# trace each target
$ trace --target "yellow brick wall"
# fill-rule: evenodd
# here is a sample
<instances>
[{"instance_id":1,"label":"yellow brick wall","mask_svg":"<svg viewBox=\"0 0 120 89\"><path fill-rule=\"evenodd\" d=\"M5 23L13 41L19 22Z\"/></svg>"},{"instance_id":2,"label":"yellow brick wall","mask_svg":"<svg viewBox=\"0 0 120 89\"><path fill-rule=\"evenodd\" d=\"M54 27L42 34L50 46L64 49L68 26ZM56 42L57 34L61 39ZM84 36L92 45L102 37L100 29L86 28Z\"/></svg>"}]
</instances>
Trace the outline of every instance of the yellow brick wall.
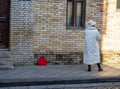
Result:
<instances>
[{"instance_id":1,"label":"yellow brick wall","mask_svg":"<svg viewBox=\"0 0 120 89\"><path fill-rule=\"evenodd\" d=\"M107 7L106 6L106 11L104 12L106 16L106 28L103 30L102 37L103 38L101 44L101 50L102 54L106 55L107 56L103 56L103 62L106 63L120 63L120 11L117 11L116 7L117 3L116 1L118 0L105 0Z\"/></svg>"},{"instance_id":2,"label":"yellow brick wall","mask_svg":"<svg viewBox=\"0 0 120 89\"><path fill-rule=\"evenodd\" d=\"M66 54L73 54L74 56L70 60L73 60L78 62L78 63L80 62L76 60L81 60L83 59L84 41L84 37L83 39L84 33L84 29L66 29L66 12L67 0L34 0L34 22L33 39L33 51L35 55L36 60L42 53L44 54L48 54L50 55L51 53L56 55L57 54L61 54L59 55ZM102 22L103 20L103 3L102 1L94 0L86 0L86 20L85 18L86 25L87 27L87 21L91 19L95 20L97 22L97 26L96 27L100 30L104 29L103 28ZM54 59L57 57L51 57L53 58L48 57L46 57L52 61L54 60L57 62L58 60ZM65 57L66 59L62 56L61 59L68 60L69 61L69 58ZM78 56L75 56L76 54ZM81 58L80 56L81 54Z\"/></svg>"},{"instance_id":3,"label":"yellow brick wall","mask_svg":"<svg viewBox=\"0 0 120 89\"><path fill-rule=\"evenodd\" d=\"M52 0L48 2L47 0L41 1L43 0L35 0L34 7L35 18L33 38L34 51L35 53L44 52L79 52L83 50L83 31L79 30L74 30L76 29L70 30L66 30L66 1L64 0L57 0L53 2Z\"/></svg>"},{"instance_id":4,"label":"yellow brick wall","mask_svg":"<svg viewBox=\"0 0 120 89\"><path fill-rule=\"evenodd\" d=\"M66 10L67 0L39 0L27 1L11 0L11 11L10 32L10 50L11 50L13 54L14 62L17 64L33 64L34 59L32 58L34 57L36 62L36 59L42 55L45 55L50 63L69 64L77 64L81 63L83 58L84 42L84 29L66 29ZM100 43L102 62L107 63L120 63L119 59L120 59L119 53L120 49L120 41L119 43L120 35L120 11L116 11L116 0L86 0L86 2L85 27L87 27L87 21L91 19L95 20L97 23L96 28L99 29L99 30L102 35L102 40Z\"/></svg>"}]
</instances>

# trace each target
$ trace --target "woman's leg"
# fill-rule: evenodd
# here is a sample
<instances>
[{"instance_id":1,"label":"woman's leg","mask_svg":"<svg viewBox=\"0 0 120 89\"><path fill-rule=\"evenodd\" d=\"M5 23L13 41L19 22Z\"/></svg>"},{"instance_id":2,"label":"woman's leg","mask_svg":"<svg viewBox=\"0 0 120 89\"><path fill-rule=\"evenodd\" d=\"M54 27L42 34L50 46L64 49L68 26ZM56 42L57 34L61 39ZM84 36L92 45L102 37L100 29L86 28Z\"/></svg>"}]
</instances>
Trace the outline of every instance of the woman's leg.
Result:
<instances>
[{"instance_id":1,"label":"woman's leg","mask_svg":"<svg viewBox=\"0 0 120 89\"><path fill-rule=\"evenodd\" d=\"M98 69L98 71L103 71L103 69L101 67L100 63L97 63Z\"/></svg>"},{"instance_id":2,"label":"woman's leg","mask_svg":"<svg viewBox=\"0 0 120 89\"><path fill-rule=\"evenodd\" d=\"M91 69L91 65L88 65L88 70L90 73Z\"/></svg>"}]
</instances>

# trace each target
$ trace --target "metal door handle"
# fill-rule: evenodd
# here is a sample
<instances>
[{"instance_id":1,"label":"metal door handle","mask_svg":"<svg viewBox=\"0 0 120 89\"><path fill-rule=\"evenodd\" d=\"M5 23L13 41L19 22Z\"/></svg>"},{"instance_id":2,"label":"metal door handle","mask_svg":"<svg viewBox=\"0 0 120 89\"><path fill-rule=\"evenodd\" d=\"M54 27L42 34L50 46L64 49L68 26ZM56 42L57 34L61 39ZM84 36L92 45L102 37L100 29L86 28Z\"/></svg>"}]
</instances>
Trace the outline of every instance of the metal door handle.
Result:
<instances>
[{"instance_id":1,"label":"metal door handle","mask_svg":"<svg viewBox=\"0 0 120 89\"><path fill-rule=\"evenodd\" d=\"M0 17L0 19L5 19L7 17Z\"/></svg>"},{"instance_id":2,"label":"metal door handle","mask_svg":"<svg viewBox=\"0 0 120 89\"><path fill-rule=\"evenodd\" d=\"M6 17L0 17L0 21L5 21L6 19Z\"/></svg>"}]
</instances>

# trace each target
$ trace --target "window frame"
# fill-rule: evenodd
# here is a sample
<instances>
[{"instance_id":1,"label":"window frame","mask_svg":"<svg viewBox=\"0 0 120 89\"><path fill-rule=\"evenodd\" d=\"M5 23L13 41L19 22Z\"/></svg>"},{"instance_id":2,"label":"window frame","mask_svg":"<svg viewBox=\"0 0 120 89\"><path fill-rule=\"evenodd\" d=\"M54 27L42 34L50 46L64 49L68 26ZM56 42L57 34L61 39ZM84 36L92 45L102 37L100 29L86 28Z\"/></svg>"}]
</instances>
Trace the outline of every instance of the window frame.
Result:
<instances>
[{"instance_id":1,"label":"window frame","mask_svg":"<svg viewBox=\"0 0 120 89\"><path fill-rule=\"evenodd\" d=\"M116 3L116 9L120 11L120 0L117 0Z\"/></svg>"},{"instance_id":2,"label":"window frame","mask_svg":"<svg viewBox=\"0 0 120 89\"><path fill-rule=\"evenodd\" d=\"M66 15L66 28L71 29L81 29L85 28L85 10L86 12L85 8L86 4L86 0L67 0L67 4ZM77 2L81 2L82 3L81 6L82 4L81 13L81 26L75 26L76 24L76 19L77 5L76 7ZM72 2L72 25L70 26L67 25L68 15L68 2Z\"/></svg>"}]
</instances>

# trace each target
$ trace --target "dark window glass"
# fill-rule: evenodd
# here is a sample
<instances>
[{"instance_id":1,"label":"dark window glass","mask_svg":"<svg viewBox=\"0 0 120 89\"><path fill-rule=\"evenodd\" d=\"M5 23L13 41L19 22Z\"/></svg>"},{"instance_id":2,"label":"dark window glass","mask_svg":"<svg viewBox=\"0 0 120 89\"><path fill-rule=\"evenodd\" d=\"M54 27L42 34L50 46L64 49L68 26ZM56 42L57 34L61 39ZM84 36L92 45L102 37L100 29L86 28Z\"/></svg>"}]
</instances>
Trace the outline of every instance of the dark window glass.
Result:
<instances>
[{"instance_id":1,"label":"dark window glass","mask_svg":"<svg viewBox=\"0 0 120 89\"><path fill-rule=\"evenodd\" d=\"M120 0L117 0L117 9L120 9Z\"/></svg>"}]
</instances>

